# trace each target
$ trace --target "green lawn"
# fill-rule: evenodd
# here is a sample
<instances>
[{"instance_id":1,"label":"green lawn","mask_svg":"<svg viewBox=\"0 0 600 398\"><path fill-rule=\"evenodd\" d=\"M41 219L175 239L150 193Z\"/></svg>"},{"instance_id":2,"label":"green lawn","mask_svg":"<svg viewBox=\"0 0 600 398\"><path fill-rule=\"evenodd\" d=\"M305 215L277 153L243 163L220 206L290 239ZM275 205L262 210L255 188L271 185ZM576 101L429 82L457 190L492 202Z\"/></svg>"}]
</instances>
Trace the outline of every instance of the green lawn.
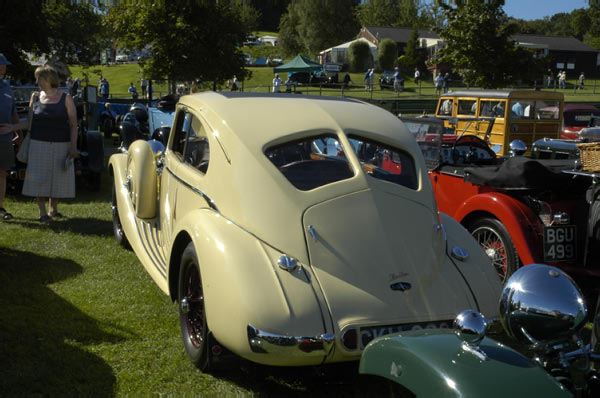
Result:
<instances>
[{"instance_id":1,"label":"green lawn","mask_svg":"<svg viewBox=\"0 0 600 398\"><path fill-rule=\"evenodd\" d=\"M98 66L84 69L79 66L70 66L73 76L83 78L84 70L88 73L90 84L96 84L101 73L111 84L111 96L119 98L130 98L127 89L132 81L140 89L139 81L141 77L140 67L135 63L106 66ZM359 98L369 98L387 100L396 98L403 99L432 99L437 98L432 82L422 81L420 86L416 86L410 76L405 76L405 92L396 95L392 90L380 90L378 83L379 74L376 74L374 90L370 92L364 91L364 73L349 73L353 82L350 89L344 91L344 95ZM252 77L243 82L244 91L259 92L266 92L270 91L274 74L272 67L248 67ZM564 93L566 102L600 102L600 80L595 88L595 80L588 79L585 89L576 91L572 88L557 91ZM298 90L305 94L336 96L342 96L341 89L310 87L299 87ZM244 47L242 51L252 54L255 58L266 54L277 55L279 47L267 46ZM166 83L162 82L155 85L155 96L165 95L168 91ZM213 86L209 82L204 85L204 89L209 89ZM345 72L341 72L339 76L339 81L343 79ZM575 84L576 80L569 80L568 84ZM287 77L281 76L284 81ZM222 86L218 89L227 89Z\"/></svg>"},{"instance_id":2,"label":"green lawn","mask_svg":"<svg viewBox=\"0 0 600 398\"><path fill-rule=\"evenodd\" d=\"M156 286L132 252L118 246L112 236L111 210L109 205L111 181L108 175L104 173L101 192L92 192L79 188L75 199L65 201L58 207L67 218L46 223L38 222L37 206L32 199L9 192L4 205L14 216L13 220L0 223L0 372L0 397L101 397L138 395L203 397L240 396L313 396L323 394L338 396L361 396L365 385L356 381L356 364L327 367L322 375L313 368L271 368L243 362L232 371L205 374L196 369L186 358L180 338L177 307Z\"/></svg>"}]
</instances>

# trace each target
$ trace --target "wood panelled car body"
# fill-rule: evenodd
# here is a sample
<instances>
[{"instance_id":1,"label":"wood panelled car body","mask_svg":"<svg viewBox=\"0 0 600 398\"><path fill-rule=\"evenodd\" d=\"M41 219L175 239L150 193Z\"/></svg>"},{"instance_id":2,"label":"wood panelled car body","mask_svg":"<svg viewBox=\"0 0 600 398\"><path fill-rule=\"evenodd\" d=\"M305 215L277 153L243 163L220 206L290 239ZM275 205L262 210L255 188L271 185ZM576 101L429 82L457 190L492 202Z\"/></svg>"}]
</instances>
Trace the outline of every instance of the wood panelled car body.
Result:
<instances>
[{"instance_id":1,"label":"wood panelled car body","mask_svg":"<svg viewBox=\"0 0 600 398\"><path fill-rule=\"evenodd\" d=\"M184 96L179 102L166 150L153 141L135 141L126 154L114 154L108 163L114 179L113 218L117 240L125 246L128 242L158 286L179 305L183 342L191 359L203 369L210 369L222 347L250 361L272 365L310 365L359 359L362 348L373 338L389 332L414 328L450 325L457 313L466 308L477 308L491 318L496 315L500 286L494 270L480 247L456 221L438 212L424 161L416 142L395 116L377 107L353 100L280 94L208 93ZM371 164L371 157L383 152L399 155L405 163L398 174L387 173Z\"/></svg>"}]
</instances>

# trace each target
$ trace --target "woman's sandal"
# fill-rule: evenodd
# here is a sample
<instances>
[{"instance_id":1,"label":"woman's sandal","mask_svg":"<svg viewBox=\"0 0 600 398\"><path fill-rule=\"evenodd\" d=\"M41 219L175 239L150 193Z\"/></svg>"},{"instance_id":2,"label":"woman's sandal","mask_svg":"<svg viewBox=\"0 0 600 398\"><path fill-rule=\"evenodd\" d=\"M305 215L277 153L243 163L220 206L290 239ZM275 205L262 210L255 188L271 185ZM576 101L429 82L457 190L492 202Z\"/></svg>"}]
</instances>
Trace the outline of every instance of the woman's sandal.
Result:
<instances>
[{"instance_id":1,"label":"woman's sandal","mask_svg":"<svg viewBox=\"0 0 600 398\"><path fill-rule=\"evenodd\" d=\"M5 208L0 208L0 218L2 218L4 220L9 220L13 218L12 214L8 212L7 212Z\"/></svg>"},{"instance_id":2,"label":"woman's sandal","mask_svg":"<svg viewBox=\"0 0 600 398\"><path fill-rule=\"evenodd\" d=\"M39 221L44 222L48 222L52 220L52 218L48 215L42 215L44 216L40 216Z\"/></svg>"},{"instance_id":3,"label":"woman's sandal","mask_svg":"<svg viewBox=\"0 0 600 398\"><path fill-rule=\"evenodd\" d=\"M55 218L61 218L65 217L59 212L57 212L55 213L49 214L50 217Z\"/></svg>"}]
</instances>

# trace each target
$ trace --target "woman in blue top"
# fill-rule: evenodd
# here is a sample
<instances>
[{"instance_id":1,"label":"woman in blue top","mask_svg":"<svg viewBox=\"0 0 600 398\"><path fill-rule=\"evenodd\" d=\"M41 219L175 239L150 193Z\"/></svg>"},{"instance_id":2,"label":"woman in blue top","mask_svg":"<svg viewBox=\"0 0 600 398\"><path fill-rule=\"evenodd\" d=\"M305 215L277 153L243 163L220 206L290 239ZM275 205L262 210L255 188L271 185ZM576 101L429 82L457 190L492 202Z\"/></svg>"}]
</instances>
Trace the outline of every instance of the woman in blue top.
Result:
<instances>
[{"instance_id":1,"label":"woman in blue top","mask_svg":"<svg viewBox=\"0 0 600 398\"><path fill-rule=\"evenodd\" d=\"M59 78L55 69L49 66L41 66L36 69L35 73L36 81L41 90L40 94L34 93L29 104L33 109L33 116L31 121L29 154L26 175L23 187L23 195L37 197L40 215L39 221L50 221L52 217L61 218L62 214L58 211L58 204L59 198L70 198L75 197L75 184L73 158L78 157L77 148L77 128L76 109L72 97L59 89ZM12 125L13 130L27 128L27 121ZM47 198L49 203L48 212L46 208Z\"/></svg>"}]
</instances>

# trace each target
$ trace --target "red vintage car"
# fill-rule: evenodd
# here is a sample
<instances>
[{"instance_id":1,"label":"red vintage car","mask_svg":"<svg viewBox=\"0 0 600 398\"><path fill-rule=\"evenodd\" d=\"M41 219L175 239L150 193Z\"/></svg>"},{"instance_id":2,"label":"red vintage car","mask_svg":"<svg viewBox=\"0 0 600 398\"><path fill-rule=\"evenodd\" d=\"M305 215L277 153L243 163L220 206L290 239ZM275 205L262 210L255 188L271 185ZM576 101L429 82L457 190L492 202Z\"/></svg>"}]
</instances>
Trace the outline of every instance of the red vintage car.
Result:
<instances>
[{"instance_id":1,"label":"red vintage car","mask_svg":"<svg viewBox=\"0 0 600 398\"><path fill-rule=\"evenodd\" d=\"M458 220L482 246L495 266L500 277L503 281L523 264L546 263L562 268L573 276L600 276L600 231L598 191L589 176L582 173L567 173L562 170L573 170L573 160L533 159L520 156L510 157L498 157L485 141L473 135L444 134L443 120L432 118L402 118L403 122L416 138L423 152L437 201L439 210ZM593 198L590 204L586 199L586 194ZM394 168L388 165L388 170L393 172Z\"/></svg>"},{"instance_id":2,"label":"red vintage car","mask_svg":"<svg viewBox=\"0 0 600 398\"><path fill-rule=\"evenodd\" d=\"M600 116L600 110L595 106L587 104L565 104L563 108L563 124L561 132L561 139L570 139L579 140L580 138L578 133L584 128L590 126L591 116L593 115ZM550 107L547 109L558 113L558 107Z\"/></svg>"}]
</instances>

